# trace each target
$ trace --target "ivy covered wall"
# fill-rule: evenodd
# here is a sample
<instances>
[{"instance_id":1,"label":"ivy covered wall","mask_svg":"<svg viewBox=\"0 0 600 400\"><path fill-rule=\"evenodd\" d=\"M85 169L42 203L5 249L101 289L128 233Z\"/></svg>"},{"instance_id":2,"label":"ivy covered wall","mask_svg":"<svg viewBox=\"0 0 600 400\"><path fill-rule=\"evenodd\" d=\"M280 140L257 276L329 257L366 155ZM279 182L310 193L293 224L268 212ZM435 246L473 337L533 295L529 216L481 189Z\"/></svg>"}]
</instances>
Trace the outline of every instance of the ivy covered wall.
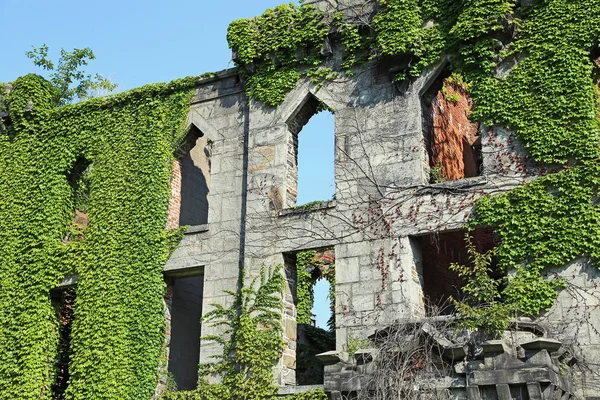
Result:
<instances>
[{"instance_id":1,"label":"ivy covered wall","mask_svg":"<svg viewBox=\"0 0 600 400\"><path fill-rule=\"evenodd\" d=\"M29 75L13 81L11 91L2 93L12 122L0 137L0 354L0 399L51 399L60 326L48 295L69 274L78 274L68 394L73 399L148 399L154 391L163 336L162 267L180 232L165 232L173 152L184 135L184 123L195 82L194 78L145 87L112 97L59 107L54 88L40 76ZM592 57L600 39L600 2L593 0L538 0L526 5L514 0L379 0L378 11L367 28L351 24L336 14L323 21L323 14L307 6L282 5L258 18L233 22L227 34L249 94L269 106L278 105L304 74L318 82L355 74L370 60L399 56L408 61L393 78L399 83L408 82L434 64L448 59L449 68L468 82L475 107L471 118L489 126L508 126L526 145L542 176L500 196L479 200L473 225L495 225L502 240L497 253L501 267L519 271L503 294L509 306L531 316L553 304L556 285L541 278L541 271L588 255L597 265L600 245L599 182L600 97L598 87L598 68ZM90 162L89 177L88 225L79 240L65 240L72 230L77 198L67 178L80 157ZM326 39L339 39L346 51L340 64L330 62Z\"/></svg>"},{"instance_id":2,"label":"ivy covered wall","mask_svg":"<svg viewBox=\"0 0 600 400\"><path fill-rule=\"evenodd\" d=\"M307 5L299 7L283 5L256 18L233 22L228 33L229 45L238 53L237 64L247 76L248 94L268 105L278 105L294 84L283 85L275 71L286 70L290 77L308 76L316 82L346 78L362 71L372 60L396 63L398 69L393 78L400 86L410 83L427 69L442 63L469 88L474 108L470 118L492 131L497 127L507 127L523 143L535 168L536 180L523 173L523 185L500 196L482 198L477 204L471 226L495 226L501 239L497 254L500 266L504 271L515 270L516 274L502 294L502 309L491 310L490 315L500 315L504 327L513 312L534 316L552 305L561 282L541 279L543 268L561 266L581 257L590 257L597 266L600 246L600 215L598 186L600 175L599 65L597 61L600 38L600 3L593 0L540 0L528 1L506 0L377 0L364 3L374 5L375 13L364 15L352 22L341 12L343 0L325 18ZM329 38L340 40L343 56L340 63L322 50L329 45L322 29L306 30L301 36L294 34L307 19L315 26L324 21L330 23ZM299 47L304 58L299 57L292 44ZM293 60L277 67L280 59Z\"/></svg>"},{"instance_id":3,"label":"ivy covered wall","mask_svg":"<svg viewBox=\"0 0 600 400\"><path fill-rule=\"evenodd\" d=\"M56 108L56 94L52 86L40 76L28 75L13 81L11 91L4 94L12 123L0 138L0 308L0 399L49 399L54 380L60 324L50 301L50 292L69 274L77 274L75 314L72 330L70 374L67 398L84 399L149 399L155 389L164 322L162 299L164 288L162 269L170 250L176 242L178 231L165 232L169 194L169 180L174 150L184 133L184 124L195 81L191 78L148 86L115 96ZM81 240L66 240L75 214L75 194L67 178L77 159L82 157L91 162L90 172L89 223Z\"/></svg>"}]
</instances>

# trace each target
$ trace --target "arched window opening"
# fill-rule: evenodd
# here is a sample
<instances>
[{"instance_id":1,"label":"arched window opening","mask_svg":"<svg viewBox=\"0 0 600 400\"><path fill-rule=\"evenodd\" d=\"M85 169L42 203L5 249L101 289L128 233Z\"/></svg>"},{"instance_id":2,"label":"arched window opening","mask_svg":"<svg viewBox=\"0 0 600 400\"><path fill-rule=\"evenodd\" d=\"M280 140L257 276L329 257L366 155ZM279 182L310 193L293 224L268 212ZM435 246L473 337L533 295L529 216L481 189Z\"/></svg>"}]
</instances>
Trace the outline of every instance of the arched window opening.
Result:
<instances>
[{"instance_id":1,"label":"arched window opening","mask_svg":"<svg viewBox=\"0 0 600 400\"><path fill-rule=\"evenodd\" d=\"M296 376L289 384L305 385L322 384L324 380L323 371L323 364L317 359L315 355L336 349L335 334L335 254L332 248L302 251L284 254L286 279L287 283L284 300L286 312L285 321L288 349L284 351L284 364L294 372L286 376ZM321 326L317 326L314 311L326 322L321 322ZM315 290L318 284L321 290ZM328 283L319 285L320 281ZM322 293L324 287L327 293Z\"/></svg>"},{"instance_id":2,"label":"arched window opening","mask_svg":"<svg viewBox=\"0 0 600 400\"><path fill-rule=\"evenodd\" d=\"M80 156L76 160L67 176L67 180L71 189L71 199L73 207L73 218L69 230L65 236L65 243L76 241L84 239L86 230L88 225L88 214L92 181L91 179L93 168L92 163L84 157Z\"/></svg>"},{"instance_id":3,"label":"arched window opening","mask_svg":"<svg viewBox=\"0 0 600 400\"><path fill-rule=\"evenodd\" d=\"M292 207L315 201L326 201L332 199L335 194L334 167L334 129L335 121L334 114L321 102L310 94L287 122L289 130L288 143L288 165L287 184L286 207Z\"/></svg>"},{"instance_id":4,"label":"arched window opening","mask_svg":"<svg viewBox=\"0 0 600 400\"><path fill-rule=\"evenodd\" d=\"M184 142L175 154L176 158L173 165L173 173L171 183L171 199L169 209L168 229L172 229L186 225L195 226L208 224L209 210L209 197L212 143L207 138L196 126L192 124Z\"/></svg>"}]
</instances>

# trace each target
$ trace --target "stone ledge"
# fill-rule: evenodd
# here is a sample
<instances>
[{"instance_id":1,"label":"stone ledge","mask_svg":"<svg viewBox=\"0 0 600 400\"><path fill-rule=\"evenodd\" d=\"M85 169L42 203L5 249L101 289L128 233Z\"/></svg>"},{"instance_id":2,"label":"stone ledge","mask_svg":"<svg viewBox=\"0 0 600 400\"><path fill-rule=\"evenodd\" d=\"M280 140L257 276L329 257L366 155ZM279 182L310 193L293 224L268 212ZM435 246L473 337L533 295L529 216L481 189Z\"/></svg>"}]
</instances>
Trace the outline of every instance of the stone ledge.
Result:
<instances>
[{"instance_id":1,"label":"stone ledge","mask_svg":"<svg viewBox=\"0 0 600 400\"><path fill-rule=\"evenodd\" d=\"M200 233L207 232L209 231L209 227L208 223L203 225L199 225L189 226L187 230L186 230L184 234L187 235L195 234Z\"/></svg>"},{"instance_id":2,"label":"stone ledge","mask_svg":"<svg viewBox=\"0 0 600 400\"><path fill-rule=\"evenodd\" d=\"M291 208L282 209L277 216L282 217L292 215L297 215L310 213L316 211L320 211L328 209L336 208L336 200L330 200L328 201L312 202L307 204Z\"/></svg>"},{"instance_id":3,"label":"stone ledge","mask_svg":"<svg viewBox=\"0 0 600 400\"><path fill-rule=\"evenodd\" d=\"M287 386L279 387L279 396L293 395L294 394L303 393L307 392L311 390L319 389L323 390L324 389L324 385L300 385L298 386Z\"/></svg>"}]
</instances>

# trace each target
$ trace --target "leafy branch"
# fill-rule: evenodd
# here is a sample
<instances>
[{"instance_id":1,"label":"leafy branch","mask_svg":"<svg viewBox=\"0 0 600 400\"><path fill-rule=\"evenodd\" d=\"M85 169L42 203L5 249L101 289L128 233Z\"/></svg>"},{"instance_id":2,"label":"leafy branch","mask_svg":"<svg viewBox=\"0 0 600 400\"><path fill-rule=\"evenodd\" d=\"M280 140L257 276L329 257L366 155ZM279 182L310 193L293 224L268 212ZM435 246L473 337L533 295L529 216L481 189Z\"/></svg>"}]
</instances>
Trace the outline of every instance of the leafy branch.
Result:
<instances>
[{"instance_id":1,"label":"leafy branch","mask_svg":"<svg viewBox=\"0 0 600 400\"><path fill-rule=\"evenodd\" d=\"M88 65L88 61L96 58L92 50L89 48L80 49L76 48L71 51L67 51L61 48L61 55L56 66L49 58L49 48L46 44L42 44L39 48L32 46L33 50L26 52L27 57L37 66L45 70L50 71L49 77L51 82L58 90L58 96L57 103L60 105L71 103L74 99L83 100L93 97L98 93L103 91L110 92L116 88L118 84L113 83L108 79L98 74L92 75L85 72L81 67Z\"/></svg>"}]
</instances>

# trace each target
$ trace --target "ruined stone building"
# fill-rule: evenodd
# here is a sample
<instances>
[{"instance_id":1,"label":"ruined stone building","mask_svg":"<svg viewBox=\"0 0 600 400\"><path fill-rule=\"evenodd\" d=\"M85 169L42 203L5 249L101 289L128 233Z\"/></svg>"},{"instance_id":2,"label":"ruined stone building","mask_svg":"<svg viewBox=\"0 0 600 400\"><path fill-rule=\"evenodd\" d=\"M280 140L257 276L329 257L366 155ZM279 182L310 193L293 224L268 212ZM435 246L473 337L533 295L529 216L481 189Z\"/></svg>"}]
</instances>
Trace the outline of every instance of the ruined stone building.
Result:
<instances>
[{"instance_id":1,"label":"ruined stone building","mask_svg":"<svg viewBox=\"0 0 600 400\"><path fill-rule=\"evenodd\" d=\"M335 349L321 357L325 365L325 389L333 395L347 394L360 389L353 358L347 356L349 340L368 337L398 320L417 320L430 314L433 305L448 304L449 296L457 296L461 279L447 267L452 263L468 263L464 240L466 220L470 217L475 200L485 194L496 194L521 185L525 176L520 172L532 166L520 141L502 126L487 127L469 120L472 103L466 90L448 81L450 74L446 61L439 62L412 81L397 83L392 79L403 58L370 61L357 75L316 84L304 77L277 108L248 100L236 68L199 81L188 117L191 143L176 162L169 225L191 225L163 271L171 284L171 369L182 387L194 387L197 378L195 364L210 362L210 357L220 351L214 343L196 341L199 336L218 332L194 322L214 304L229 301L223 290L235 290L242 266L252 277L265 265L284 264L288 287L285 294L284 328L286 348L273 374L283 393L297 384L296 363L298 335L295 317L295 254L302 251L330 249L335 259ZM558 358L560 342L577 343L579 353L569 357L585 357L590 366L598 362L600 337L592 326L597 322L597 301L592 294L583 299L563 291L554 307L538 321L524 321L511 348L501 341L485 343L480 361L465 363L462 345L445 343L455 366L452 379L439 383L439 390L454 399L566 399L575 396L598 397L597 380L589 375L574 388L566 366ZM304 207L296 203L298 146L304 125L324 107L335 115L335 131L322 133L335 137L335 198ZM599 278L597 270L583 258L546 274L558 274L584 290L596 287ZM472 242L483 253L499 243L492 227L474 230ZM340 68L339 43L331 42L329 67ZM584 312L589 326L576 320ZM317 6L328 9L328 2L316 2ZM357 11L351 8L344 10L346 17Z\"/></svg>"},{"instance_id":2,"label":"ruined stone building","mask_svg":"<svg viewBox=\"0 0 600 400\"><path fill-rule=\"evenodd\" d=\"M487 126L469 118L474 106L468 86L452 74L449 53L414 76L398 80L398 74L409 69L412 58L404 54L368 58L351 72L322 80L303 75L278 106L266 105L248 95L247 76L253 65L225 70L197 80L186 121L187 136L175 153L171 171L167 231L188 225L183 237L164 265L166 315L165 370L159 373L158 395L173 378L180 390L194 390L198 384L198 364L210 364L221 351L219 344L199 337L224 334L222 328L199 322L216 304L231 305L232 297L225 291L238 292L242 270L248 278L259 276L261 268L282 265L286 284L283 295L282 327L285 348L272 373L282 395L320 387L333 399L351 399L372 388L380 358L410 352L418 339L433 343L428 348L447 369L424 380L413 379L424 367L416 360L410 361L411 392L427 392L430 398L482 400L600 398L600 346L599 273L590 255L581 250L568 264L542 270L543 279L565 279L554 305L535 319L513 316L505 335L474 338L455 329L455 299L460 299L465 280L450 265L471 265L465 234L479 254L495 248L502 240L496 226L468 227L478 198L500 195L559 169L568 170L569 165L535 163L525 142L503 124ZM322 138L334 141L335 194L331 199L298 205L298 155L304 127L318 112L332 112L336 126ZM326 277L334 286L335 297L332 316L335 338L300 371L300 347L310 345L304 321L298 322L298 275L307 273L315 281ZM367 31L378 2L307 0L303 3ZM323 67L343 71L344 47L339 31L329 34L319 53L324 56ZM517 273L496 268L497 258L489 256L490 276L513 279ZM402 341L388 353L378 353L377 342L394 335ZM499 62L494 71L496 80L508 76L517 62ZM68 182L91 168L84 159L78 159ZM299 271L299 255L312 250L313 264ZM77 211L74 225L87 226L87 213ZM53 294L55 303L66 302L71 294ZM575 221L565 230L591 230ZM0 122L9 124L9 113L0 110ZM552 186L549 194L558 198L562 191ZM62 284L71 287L78 277L72 276ZM535 255L521 254L524 266ZM592 206L598 208L598 199L592 195ZM522 0L517 7L532 3Z\"/></svg>"}]
</instances>

